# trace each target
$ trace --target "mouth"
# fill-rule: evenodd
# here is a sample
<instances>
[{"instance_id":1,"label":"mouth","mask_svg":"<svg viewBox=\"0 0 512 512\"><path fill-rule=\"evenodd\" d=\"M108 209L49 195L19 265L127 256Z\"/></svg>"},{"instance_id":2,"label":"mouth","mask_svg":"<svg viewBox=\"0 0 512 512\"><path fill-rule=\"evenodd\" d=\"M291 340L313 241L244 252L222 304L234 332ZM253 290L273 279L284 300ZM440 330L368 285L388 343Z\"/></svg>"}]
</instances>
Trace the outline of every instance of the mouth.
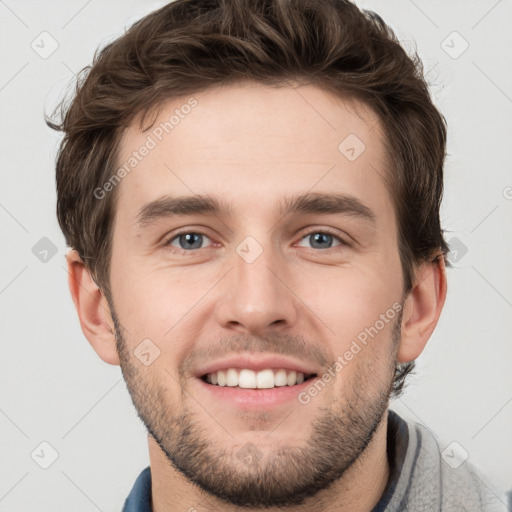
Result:
<instances>
[{"instance_id":1,"label":"mouth","mask_svg":"<svg viewBox=\"0 0 512 512\"><path fill-rule=\"evenodd\" d=\"M200 378L204 383L217 387L225 387L251 390L264 389L268 389L284 387L294 387L302 384L316 377L316 373L307 374L303 372L281 368L268 368L257 371L247 368L233 368L235 367L204 374Z\"/></svg>"},{"instance_id":2,"label":"mouth","mask_svg":"<svg viewBox=\"0 0 512 512\"><path fill-rule=\"evenodd\" d=\"M257 411L282 406L288 407L297 401L301 393L311 386L321 373L321 367L310 362L277 354L265 353L245 353L230 355L221 360L213 360L196 369L194 379L200 393L204 393L213 404L217 403L220 410L230 410L233 406L236 410Z\"/></svg>"},{"instance_id":3,"label":"mouth","mask_svg":"<svg viewBox=\"0 0 512 512\"><path fill-rule=\"evenodd\" d=\"M269 368L257 371L244 368L228 368L228 369L201 375L196 381L201 386L202 390L211 400L211 404L218 403L223 411L230 411L232 406L237 411L241 410L253 412L283 407L288 407L292 404L302 404L299 399L302 393L318 379L316 373L308 374L291 370Z\"/></svg>"}]
</instances>

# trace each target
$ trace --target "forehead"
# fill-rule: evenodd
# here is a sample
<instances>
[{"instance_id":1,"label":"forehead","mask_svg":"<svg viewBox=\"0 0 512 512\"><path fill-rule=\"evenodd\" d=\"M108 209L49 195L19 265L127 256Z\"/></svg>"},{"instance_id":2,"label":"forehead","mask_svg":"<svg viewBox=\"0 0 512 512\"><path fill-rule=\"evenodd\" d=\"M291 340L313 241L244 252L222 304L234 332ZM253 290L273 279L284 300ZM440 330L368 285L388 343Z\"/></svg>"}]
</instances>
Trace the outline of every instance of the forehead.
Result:
<instances>
[{"instance_id":1,"label":"forehead","mask_svg":"<svg viewBox=\"0 0 512 512\"><path fill-rule=\"evenodd\" d=\"M145 132L140 131L138 122L134 122L123 134L117 163L127 171L118 186L118 209L134 219L144 204L166 194L184 195L213 193L229 202L235 215L242 210L256 216L276 202L277 198L296 193L336 191L357 197L368 196L376 209L390 208L390 198L383 179L388 165L381 125L376 114L361 102L334 96L315 86L287 87L272 87L249 82L221 86L188 96L171 100L161 106L154 124Z\"/></svg>"}]
</instances>

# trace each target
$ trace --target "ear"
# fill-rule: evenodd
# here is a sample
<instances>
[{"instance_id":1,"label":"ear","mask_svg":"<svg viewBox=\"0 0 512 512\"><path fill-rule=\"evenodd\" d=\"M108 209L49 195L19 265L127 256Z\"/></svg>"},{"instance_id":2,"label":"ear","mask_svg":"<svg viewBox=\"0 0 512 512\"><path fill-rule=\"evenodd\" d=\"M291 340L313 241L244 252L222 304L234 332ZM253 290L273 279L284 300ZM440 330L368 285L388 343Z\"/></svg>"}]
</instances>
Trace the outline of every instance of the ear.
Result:
<instances>
[{"instance_id":1,"label":"ear","mask_svg":"<svg viewBox=\"0 0 512 512\"><path fill-rule=\"evenodd\" d=\"M111 365L119 365L120 363L117 351L113 323L109 305L102 291L96 284L76 250L70 249L66 255L68 270L68 282L72 298L78 313L82 331L100 358Z\"/></svg>"},{"instance_id":2,"label":"ear","mask_svg":"<svg viewBox=\"0 0 512 512\"><path fill-rule=\"evenodd\" d=\"M402 363L412 361L420 355L437 324L446 298L447 289L446 270L442 254L435 262L425 262L420 265L415 272L413 288L405 300L402 321L401 341L398 356L398 362Z\"/></svg>"}]
</instances>

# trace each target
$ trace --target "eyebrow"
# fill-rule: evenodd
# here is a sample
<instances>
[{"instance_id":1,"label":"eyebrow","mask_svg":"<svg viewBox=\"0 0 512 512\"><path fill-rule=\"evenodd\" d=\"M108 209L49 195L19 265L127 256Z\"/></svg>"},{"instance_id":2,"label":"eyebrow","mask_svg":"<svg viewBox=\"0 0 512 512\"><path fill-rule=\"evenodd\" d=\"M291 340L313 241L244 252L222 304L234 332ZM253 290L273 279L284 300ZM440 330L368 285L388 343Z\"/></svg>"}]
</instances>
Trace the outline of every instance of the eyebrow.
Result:
<instances>
[{"instance_id":1,"label":"eyebrow","mask_svg":"<svg viewBox=\"0 0 512 512\"><path fill-rule=\"evenodd\" d=\"M185 215L204 215L233 217L235 212L230 204L211 195L197 194L190 196L183 196L173 197L168 195L143 205L138 214L136 224L142 228L160 219ZM376 215L369 207L356 197L344 194L326 193L307 193L282 198L278 211L279 215L283 217L292 214L343 214L359 218L372 224L376 224Z\"/></svg>"}]
</instances>

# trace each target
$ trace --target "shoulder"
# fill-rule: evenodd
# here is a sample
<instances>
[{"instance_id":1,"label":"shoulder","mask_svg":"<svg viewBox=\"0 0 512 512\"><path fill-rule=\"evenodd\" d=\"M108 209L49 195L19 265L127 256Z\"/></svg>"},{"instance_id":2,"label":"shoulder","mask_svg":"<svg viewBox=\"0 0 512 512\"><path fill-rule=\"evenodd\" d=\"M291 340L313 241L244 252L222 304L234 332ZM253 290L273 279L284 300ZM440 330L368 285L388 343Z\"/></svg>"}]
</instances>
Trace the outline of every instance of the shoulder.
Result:
<instances>
[{"instance_id":1,"label":"shoulder","mask_svg":"<svg viewBox=\"0 0 512 512\"><path fill-rule=\"evenodd\" d=\"M435 435L424 425L401 418L396 412L390 410L388 431L395 431L394 449L397 456L395 471L396 482L392 501L406 505L407 509L416 511L449 510L496 512L506 512L506 500L469 461L467 452L459 443L454 442L442 447ZM385 510L401 510L399 508Z\"/></svg>"}]
</instances>

